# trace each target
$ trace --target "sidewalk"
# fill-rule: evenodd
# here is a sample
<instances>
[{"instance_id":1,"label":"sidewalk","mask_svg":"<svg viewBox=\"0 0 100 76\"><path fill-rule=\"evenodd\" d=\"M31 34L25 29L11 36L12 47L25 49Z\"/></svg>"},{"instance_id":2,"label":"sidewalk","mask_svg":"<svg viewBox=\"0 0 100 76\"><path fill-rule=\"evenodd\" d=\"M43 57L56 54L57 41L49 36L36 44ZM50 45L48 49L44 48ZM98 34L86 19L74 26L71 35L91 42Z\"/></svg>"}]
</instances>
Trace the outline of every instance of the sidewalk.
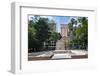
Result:
<instances>
[{"instance_id":1,"label":"sidewalk","mask_svg":"<svg viewBox=\"0 0 100 76\"><path fill-rule=\"evenodd\" d=\"M51 60L64 59L77 59L84 58L88 58L88 51L80 50L68 50L70 51L62 50L57 50L59 51L55 50L57 51L52 51L44 52L46 51L42 52L30 53L28 55L28 59L31 60Z\"/></svg>"}]
</instances>

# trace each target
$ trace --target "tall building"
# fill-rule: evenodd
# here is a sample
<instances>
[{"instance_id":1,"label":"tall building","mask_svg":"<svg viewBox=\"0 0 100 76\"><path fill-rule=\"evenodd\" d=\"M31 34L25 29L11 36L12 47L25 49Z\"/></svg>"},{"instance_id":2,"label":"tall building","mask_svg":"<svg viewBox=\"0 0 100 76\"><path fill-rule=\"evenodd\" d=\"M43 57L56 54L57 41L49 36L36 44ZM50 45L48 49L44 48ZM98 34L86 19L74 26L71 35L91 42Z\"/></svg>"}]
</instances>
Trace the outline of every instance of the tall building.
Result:
<instances>
[{"instance_id":1,"label":"tall building","mask_svg":"<svg viewBox=\"0 0 100 76\"><path fill-rule=\"evenodd\" d=\"M61 24L61 36L64 37L68 37L68 34L69 30L67 26L67 24Z\"/></svg>"},{"instance_id":2,"label":"tall building","mask_svg":"<svg viewBox=\"0 0 100 76\"><path fill-rule=\"evenodd\" d=\"M61 51L66 51L64 50L68 49L68 45L69 35L69 29L67 25L68 24L61 24L61 30L60 35L61 33L62 38L56 42L56 51L63 50Z\"/></svg>"}]
</instances>

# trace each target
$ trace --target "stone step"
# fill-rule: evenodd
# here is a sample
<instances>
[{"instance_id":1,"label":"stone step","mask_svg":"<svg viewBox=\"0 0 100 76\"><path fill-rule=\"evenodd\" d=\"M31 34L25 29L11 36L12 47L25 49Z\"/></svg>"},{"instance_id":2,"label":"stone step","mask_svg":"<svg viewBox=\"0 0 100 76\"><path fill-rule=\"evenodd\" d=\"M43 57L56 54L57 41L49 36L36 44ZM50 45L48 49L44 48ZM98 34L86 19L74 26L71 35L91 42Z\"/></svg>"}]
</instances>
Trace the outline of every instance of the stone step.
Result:
<instances>
[{"instance_id":1,"label":"stone step","mask_svg":"<svg viewBox=\"0 0 100 76\"><path fill-rule=\"evenodd\" d=\"M55 55L51 58L54 59L64 59L69 58L70 60L71 56L72 55L64 53L62 54L53 54Z\"/></svg>"}]
</instances>

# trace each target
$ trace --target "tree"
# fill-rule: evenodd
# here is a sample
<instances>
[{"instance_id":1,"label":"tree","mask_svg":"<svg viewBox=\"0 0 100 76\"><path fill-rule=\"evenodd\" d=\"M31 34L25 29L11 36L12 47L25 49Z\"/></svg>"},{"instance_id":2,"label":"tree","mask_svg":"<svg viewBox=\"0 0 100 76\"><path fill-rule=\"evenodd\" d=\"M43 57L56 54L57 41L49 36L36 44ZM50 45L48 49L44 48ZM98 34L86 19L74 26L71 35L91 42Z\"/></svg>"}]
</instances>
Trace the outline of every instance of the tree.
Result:
<instances>
[{"instance_id":1,"label":"tree","mask_svg":"<svg viewBox=\"0 0 100 76\"><path fill-rule=\"evenodd\" d=\"M32 51L36 45L35 43L37 42L36 35L36 29L34 27L34 22L33 21L29 21L28 28L28 46L29 50L30 48L32 49L28 51L31 52L32 52Z\"/></svg>"},{"instance_id":2,"label":"tree","mask_svg":"<svg viewBox=\"0 0 100 76\"><path fill-rule=\"evenodd\" d=\"M76 35L79 40L80 40L81 48L83 49L87 49L88 43L88 19L85 17L80 17L79 20L81 24L77 29L76 31Z\"/></svg>"},{"instance_id":3,"label":"tree","mask_svg":"<svg viewBox=\"0 0 100 76\"><path fill-rule=\"evenodd\" d=\"M36 38L38 41L38 48L37 46L38 50L42 50L43 46L43 44L49 37L49 32L50 34L48 24L48 19L46 18L40 18L38 21L38 23L37 21L35 26L34 26L37 31L36 34Z\"/></svg>"},{"instance_id":4,"label":"tree","mask_svg":"<svg viewBox=\"0 0 100 76\"><path fill-rule=\"evenodd\" d=\"M36 19L34 20L29 21L28 28L28 38L29 48L33 48L33 51L42 51L43 49L43 43L48 39L50 34L48 24L48 20L49 19L45 18L38 17L38 20L37 17L33 19Z\"/></svg>"},{"instance_id":5,"label":"tree","mask_svg":"<svg viewBox=\"0 0 100 76\"><path fill-rule=\"evenodd\" d=\"M56 41L61 39L61 37L60 33L54 32L52 32L48 40L51 41L55 41L56 43Z\"/></svg>"},{"instance_id":6,"label":"tree","mask_svg":"<svg viewBox=\"0 0 100 76\"><path fill-rule=\"evenodd\" d=\"M70 41L70 45L73 50L73 48L76 49L85 49L86 51L88 44L88 19L85 17L78 17L76 21L72 19L70 23L69 23L70 37L71 38ZM77 24L78 23L80 24L76 27L73 27L73 24Z\"/></svg>"},{"instance_id":7,"label":"tree","mask_svg":"<svg viewBox=\"0 0 100 76\"><path fill-rule=\"evenodd\" d=\"M70 39L68 42L69 45L68 45L71 50L73 47L73 45L75 42L74 43L75 35L76 26L73 25L77 25L77 19L76 21L73 17L68 24L69 31L69 35Z\"/></svg>"}]
</instances>

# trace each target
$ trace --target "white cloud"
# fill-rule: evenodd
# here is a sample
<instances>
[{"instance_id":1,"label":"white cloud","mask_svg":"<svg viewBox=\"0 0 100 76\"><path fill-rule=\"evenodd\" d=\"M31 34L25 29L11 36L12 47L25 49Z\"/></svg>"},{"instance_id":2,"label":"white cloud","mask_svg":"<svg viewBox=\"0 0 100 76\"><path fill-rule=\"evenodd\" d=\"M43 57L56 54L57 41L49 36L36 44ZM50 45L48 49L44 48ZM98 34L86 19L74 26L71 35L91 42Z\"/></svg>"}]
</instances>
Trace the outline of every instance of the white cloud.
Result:
<instances>
[{"instance_id":1,"label":"white cloud","mask_svg":"<svg viewBox=\"0 0 100 76\"><path fill-rule=\"evenodd\" d=\"M49 18L46 16L39 16L43 18Z\"/></svg>"},{"instance_id":2,"label":"white cloud","mask_svg":"<svg viewBox=\"0 0 100 76\"><path fill-rule=\"evenodd\" d=\"M48 18L49 20L53 20L54 19L53 16L39 16L43 18Z\"/></svg>"},{"instance_id":3,"label":"white cloud","mask_svg":"<svg viewBox=\"0 0 100 76\"><path fill-rule=\"evenodd\" d=\"M51 20L53 20L55 19L51 16L49 16L47 17Z\"/></svg>"}]
</instances>

